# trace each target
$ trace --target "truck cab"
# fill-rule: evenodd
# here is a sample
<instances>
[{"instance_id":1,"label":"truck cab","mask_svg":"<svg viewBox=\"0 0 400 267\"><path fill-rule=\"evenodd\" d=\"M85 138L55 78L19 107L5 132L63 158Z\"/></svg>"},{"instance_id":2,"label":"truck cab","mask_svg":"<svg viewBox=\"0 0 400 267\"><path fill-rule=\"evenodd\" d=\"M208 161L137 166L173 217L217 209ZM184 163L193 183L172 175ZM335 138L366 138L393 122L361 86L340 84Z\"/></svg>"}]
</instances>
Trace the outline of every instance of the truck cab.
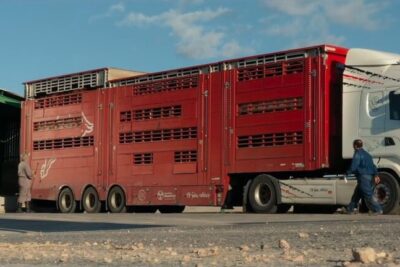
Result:
<instances>
[{"instance_id":1,"label":"truck cab","mask_svg":"<svg viewBox=\"0 0 400 267\"><path fill-rule=\"evenodd\" d=\"M353 139L363 139L365 149L372 155L383 179L382 183L376 187L376 192L381 204L390 206L396 210L399 204L398 188L400 172L400 55L396 54L364 49L350 49L347 56L343 76L343 89L342 138L342 150L344 159L351 159L354 152L352 146Z\"/></svg>"}]
</instances>

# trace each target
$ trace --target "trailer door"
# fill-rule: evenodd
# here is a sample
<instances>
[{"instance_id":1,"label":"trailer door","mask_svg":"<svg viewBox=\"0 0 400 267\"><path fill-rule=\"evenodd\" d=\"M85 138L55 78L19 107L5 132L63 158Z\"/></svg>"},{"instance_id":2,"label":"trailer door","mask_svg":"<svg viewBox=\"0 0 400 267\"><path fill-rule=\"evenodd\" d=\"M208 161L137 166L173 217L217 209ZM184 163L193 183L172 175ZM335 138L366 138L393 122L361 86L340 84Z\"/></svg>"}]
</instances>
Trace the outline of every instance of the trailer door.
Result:
<instances>
[{"instance_id":1,"label":"trailer door","mask_svg":"<svg viewBox=\"0 0 400 267\"><path fill-rule=\"evenodd\" d=\"M232 153L235 157L234 164L230 167L231 172L244 173L290 170L303 170L311 167L315 159L315 116L318 108L316 100L315 89L316 85L313 81L311 60L304 52L290 55L270 55L258 59L249 58L236 63L234 89L234 99L229 101L227 105L227 116L232 118L232 123L227 126L227 138L231 138ZM234 135L230 135L229 127L233 127Z\"/></svg>"}]
</instances>

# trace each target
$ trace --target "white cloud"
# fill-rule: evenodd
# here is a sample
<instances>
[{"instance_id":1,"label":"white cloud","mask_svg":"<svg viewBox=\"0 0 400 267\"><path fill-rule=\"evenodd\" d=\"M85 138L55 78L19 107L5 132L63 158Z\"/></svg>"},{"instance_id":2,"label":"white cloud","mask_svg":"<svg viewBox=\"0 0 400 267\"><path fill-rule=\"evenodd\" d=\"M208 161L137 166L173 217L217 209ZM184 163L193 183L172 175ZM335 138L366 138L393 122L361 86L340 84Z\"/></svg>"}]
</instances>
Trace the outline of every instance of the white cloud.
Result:
<instances>
[{"instance_id":1,"label":"white cloud","mask_svg":"<svg viewBox=\"0 0 400 267\"><path fill-rule=\"evenodd\" d=\"M184 4L201 4L205 1L203 0L181 0L181 3Z\"/></svg>"},{"instance_id":2,"label":"white cloud","mask_svg":"<svg viewBox=\"0 0 400 267\"><path fill-rule=\"evenodd\" d=\"M119 3L112 5L108 8L107 12L103 14L95 15L89 18L89 22L94 22L98 20L109 18L113 16L113 15L117 13L121 13L125 12L125 7L123 3Z\"/></svg>"},{"instance_id":3,"label":"white cloud","mask_svg":"<svg viewBox=\"0 0 400 267\"><path fill-rule=\"evenodd\" d=\"M118 3L113 5L109 8L109 12L123 12L125 11L125 7L123 3Z\"/></svg>"},{"instance_id":4,"label":"white cloud","mask_svg":"<svg viewBox=\"0 0 400 267\"><path fill-rule=\"evenodd\" d=\"M241 47L237 42L227 40L226 32L221 30L207 29L205 24L215 19L223 16L230 12L229 9L221 7L215 10L201 10L183 13L177 10L172 10L153 16L149 16L142 13L130 12L124 19L118 23L118 25L131 26L158 25L157 26L170 28L172 35L178 38L176 46L178 53L190 58L200 59L216 57L220 55L227 56L235 56L249 50Z\"/></svg>"},{"instance_id":5,"label":"white cloud","mask_svg":"<svg viewBox=\"0 0 400 267\"><path fill-rule=\"evenodd\" d=\"M188 24L193 24L196 22L206 22L221 16L229 12L229 9L223 8L219 8L215 11L209 10L197 11L185 13L181 13L176 10L170 10L161 14L153 16L149 16L142 13L131 12L119 23L122 25L126 25L137 26L143 24L149 24L154 23L165 22L170 25L174 25L179 27L181 26L185 26Z\"/></svg>"},{"instance_id":6,"label":"white cloud","mask_svg":"<svg viewBox=\"0 0 400 267\"><path fill-rule=\"evenodd\" d=\"M285 13L289 15L308 15L315 11L318 7L319 6L317 6L320 1L316 0L264 0L264 2L266 6L279 11Z\"/></svg>"},{"instance_id":7,"label":"white cloud","mask_svg":"<svg viewBox=\"0 0 400 267\"><path fill-rule=\"evenodd\" d=\"M262 23L266 26L265 33L272 36L276 36L283 37L289 39L288 47L306 46L320 44L325 43L340 44L345 41L345 37L340 35L335 35L330 32L329 23L326 18L322 15L316 15L312 16L307 16L307 20L300 17L295 17L290 19L286 19L285 23L281 23L279 19L275 18L273 21L269 20L264 20Z\"/></svg>"},{"instance_id":8,"label":"white cloud","mask_svg":"<svg viewBox=\"0 0 400 267\"><path fill-rule=\"evenodd\" d=\"M272 9L291 16L303 17L303 19L320 15L325 16L330 23L335 24L340 24L352 27L368 30L373 30L378 29L379 25L383 24L379 16L379 12L384 8L385 4L384 2L377 2L365 0L262 0L267 8Z\"/></svg>"},{"instance_id":9,"label":"white cloud","mask_svg":"<svg viewBox=\"0 0 400 267\"><path fill-rule=\"evenodd\" d=\"M266 17L260 21L265 27L264 32L270 35L283 37L292 40L294 46L315 44L320 43L331 43L340 44L344 42L345 38L344 36L333 33L335 28L340 25L368 31L379 29L384 23L380 15L381 10L386 6L380 2L376 2L367 0L262 0L265 5L273 15Z\"/></svg>"},{"instance_id":10,"label":"white cloud","mask_svg":"<svg viewBox=\"0 0 400 267\"><path fill-rule=\"evenodd\" d=\"M296 36L297 43L296 46L305 46L326 43L336 44L340 44L345 41L345 37L340 35L335 35L330 33L329 24L325 17L322 15L315 15L308 20L308 24L304 24L307 26L307 31L303 31L303 32L300 36Z\"/></svg>"},{"instance_id":11,"label":"white cloud","mask_svg":"<svg viewBox=\"0 0 400 267\"><path fill-rule=\"evenodd\" d=\"M211 32L203 33L202 29L196 28L191 28L186 31L186 33L180 35L181 40L179 42L177 46L178 52L183 55L189 58L200 59L205 58L209 58L218 56L219 51L219 47L225 34L218 32Z\"/></svg>"},{"instance_id":12,"label":"white cloud","mask_svg":"<svg viewBox=\"0 0 400 267\"><path fill-rule=\"evenodd\" d=\"M129 13L123 20L117 23L120 26L126 25L127 26L140 26L153 23L161 20L161 17L157 16L147 16L141 13Z\"/></svg>"},{"instance_id":13,"label":"white cloud","mask_svg":"<svg viewBox=\"0 0 400 267\"><path fill-rule=\"evenodd\" d=\"M266 28L265 32L272 35L276 35L289 37L293 37L299 34L299 32L303 29L304 25L304 24L303 20L299 19L294 19L284 24L271 22L265 22Z\"/></svg>"},{"instance_id":14,"label":"white cloud","mask_svg":"<svg viewBox=\"0 0 400 267\"><path fill-rule=\"evenodd\" d=\"M234 41L232 41L227 43L221 48L223 56L228 58L230 57L234 57L243 54L251 54L255 51L253 49L249 48L245 48L241 46L236 42Z\"/></svg>"},{"instance_id":15,"label":"white cloud","mask_svg":"<svg viewBox=\"0 0 400 267\"><path fill-rule=\"evenodd\" d=\"M367 3L363 0L342 1L344 0L335 3L330 1L328 1L324 7L326 14L331 21L331 22L339 24L347 25L360 28L367 30L375 30L379 28L379 26L383 24L381 20L377 18L378 14L384 6L384 3L379 2L375 2Z\"/></svg>"}]
</instances>

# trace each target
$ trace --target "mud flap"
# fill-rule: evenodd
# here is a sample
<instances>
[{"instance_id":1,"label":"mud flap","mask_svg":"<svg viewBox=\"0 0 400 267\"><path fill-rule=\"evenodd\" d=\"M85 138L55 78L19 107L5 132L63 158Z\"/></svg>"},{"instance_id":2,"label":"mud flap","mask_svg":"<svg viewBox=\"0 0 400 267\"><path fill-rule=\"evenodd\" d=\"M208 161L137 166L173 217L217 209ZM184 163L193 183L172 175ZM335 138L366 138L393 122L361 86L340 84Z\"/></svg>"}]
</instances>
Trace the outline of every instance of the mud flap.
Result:
<instances>
[{"instance_id":1,"label":"mud flap","mask_svg":"<svg viewBox=\"0 0 400 267\"><path fill-rule=\"evenodd\" d=\"M273 183L275 188L276 196L276 201L278 205L281 204L282 204L281 190L279 180L273 177L271 180Z\"/></svg>"},{"instance_id":2,"label":"mud flap","mask_svg":"<svg viewBox=\"0 0 400 267\"><path fill-rule=\"evenodd\" d=\"M242 205L243 211L244 213L251 212L253 211L250 205L249 206L248 195L248 191L252 181L252 179L250 179L245 185L243 188L243 196Z\"/></svg>"}]
</instances>

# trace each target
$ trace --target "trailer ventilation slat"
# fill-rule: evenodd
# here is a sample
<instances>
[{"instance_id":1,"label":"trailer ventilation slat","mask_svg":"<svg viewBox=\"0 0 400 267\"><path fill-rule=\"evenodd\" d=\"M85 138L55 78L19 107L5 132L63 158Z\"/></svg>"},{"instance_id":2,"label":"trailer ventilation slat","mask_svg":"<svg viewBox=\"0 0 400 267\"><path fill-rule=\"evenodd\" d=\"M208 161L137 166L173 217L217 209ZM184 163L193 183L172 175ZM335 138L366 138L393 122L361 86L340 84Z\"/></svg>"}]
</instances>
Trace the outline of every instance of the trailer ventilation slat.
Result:
<instances>
[{"instance_id":1,"label":"trailer ventilation slat","mask_svg":"<svg viewBox=\"0 0 400 267\"><path fill-rule=\"evenodd\" d=\"M35 100L34 108L37 109L48 108L53 107L70 105L82 103L82 94L80 93L76 93L78 94L73 94L56 96L39 99Z\"/></svg>"},{"instance_id":2,"label":"trailer ventilation slat","mask_svg":"<svg viewBox=\"0 0 400 267\"><path fill-rule=\"evenodd\" d=\"M138 121L164 118L177 117L181 116L182 112L182 108L181 105L175 105L173 106L161 107L146 109L141 109L130 111L124 111L120 113L120 120L121 122L125 122L132 121L132 113L134 114L133 119L134 121Z\"/></svg>"},{"instance_id":3,"label":"trailer ventilation slat","mask_svg":"<svg viewBox=\"0 0 400 267\"><path fill-rule=\"evenodd\" d=\"M66 92L79 89L88 89L102 87L105 85L105 70L99 70L97 71L89 72L53 78L32 82L26 84L27 87L28 97L37 97L44 96L57 93Z\"/></svg>"},{"instance_id":4,"label":"trailer ventilation slat","mask_svg":"<svg viewBox=\"0 0 400 267\"><path fill-rule=\"evenodd\" d=\"M136 165L142 165L153 164L153 153L142 153L138 154L134 154L133 157L133 164Z\"/></svg>"},{"instance_id":5,"label":"trailer ventilation slat","mask_svg":"<svg viewBox=\"0 0 400 267\"><path fill-rule=\"evenodd\" d=\"M34 122L34 131L38 131L53 130L65 129L79 127L82 125L82 117L72 117L68 118L53 120L44 121Z\"/></svg>"},{"instance_id":6,"label":"trailer ventilation slat","mask_svg":"<svg viewBox=\"0 0 400 267\"><path fill-rule=\"evenodd\" d=\"M137 96L144 95L166 92L189 89L198 87L199 80L199 76L190 76L181 78L173 79L168 79L139 84L133 86L133 95Z\"/></svg>"},{"instance_id":7,"label":"trailer ventilation slat","mask_svg":"<svg viewBox=\"0 0 400 267\"><path fill-rule=\"evenodd\" d=\"M124 111L120 112L120 122L127 122L132 121L132 111Z\"/></svg>"},{"instance_id":8,"label":"trailer ventilation slat","mask_svg":"<svg viewBox=\"0 0 400 267\"><path fill-rule=\"evenodd\" d=\"M284 61L277 63L269 63L264 65L252 64L238 69L237 74L237 80L240 82L271 77L293 74L298 73L302 73L304 70L304 60L296 60L294 61Z\"/></svg>"},{"instance_id":9,"label":"trailer ventilation slat","mask_svg":"<svg viewBox=\"0 0 400 267\"><path fill-rule=\"evenodd\" d=\"M151 74L125 79L114 82L110 82L112 87L124 86L133 85L152 82L157 81L170 79L174 79L183 78L189 76L196 76L204 72L201 68L191 68L193 69L188 69L178 70L169 72L165 72L153 74Z\"/></svg>"},{"instance_id":10,"label":"trailer ventilation slat","mask_svg":"<svg viewBox=\"0 0 400 267\"><path fill-rule=\"evenodd\" d=\"M174 152L174 162L177 163L181 163L196 162L197 160L197 151L195 150L192 150L188 151L178 151Z\"/></svg>"},{"instance_id":11,"label":"trailer ventilation slat","mask_svg":"<svg viewBox=\"0 0 400 267\"><path fill-rule=\"evenodd\" d=\"M269 101L265 101L245 103L239 104L238 109L238 116L246 115L261 114L273 112L291 111L296 110L301 110L303 107L303 98L299 97L294 98L280 99Z\"/></svg>"},{"instance_id":12,"label":"trailer ventilation slat","mask_svg":"<svg viewBox=\"0 0 400 267\"><path fill-rule=\"evenodd\" d=\"M297 145L303 143L303 133L300 131L296 132L276 133L263 134L243 136L238 136L238 148L249 148L264 147L268 147L288 145Z\"/></svg>"},{"instance_id":13,"label":"trailer ventilation slat","mask_svg":"<svg viewBox=\"0 0 400 267\"><path fill-rule=\"evenodd\" d=\"M60 149L69 148L86 147L90 147L94 145L94 137L92 136L86 136L84 137L78 137L64 138L56 139L42 140L38 140L33 142L33 149L36 150L47 150Z\"/></svg>"},{"instance_id":14,"label":"trailer ventilation slat","mask_svg":"<svg viewBox=\"0 0 400 267\"><path fill-rule=\"evenodd\" d=\"M136 143L152 142L163 141L175 140L192 139L197 138L197 127L191 127L189 128L184 128L168 129L156 130L144 131L130 132L120 133L119 138L119 144Z\"/></svg>"},{"instance_id":15,"label":"trailer ventilation slat","mask_svg":"<svg viewBox=\"0 0 400 267\"><path fill-rule=\"evenodd\" d=\"M300 52L298 53L289 53L281 54L265 55L254 57L248 58L238 61L235 65L239 68L246 68L244 67L263 65L270 63L274 63L296 59L302 59L307 57L307 53L305 52Z\"/></svg>"}]
</instances>

